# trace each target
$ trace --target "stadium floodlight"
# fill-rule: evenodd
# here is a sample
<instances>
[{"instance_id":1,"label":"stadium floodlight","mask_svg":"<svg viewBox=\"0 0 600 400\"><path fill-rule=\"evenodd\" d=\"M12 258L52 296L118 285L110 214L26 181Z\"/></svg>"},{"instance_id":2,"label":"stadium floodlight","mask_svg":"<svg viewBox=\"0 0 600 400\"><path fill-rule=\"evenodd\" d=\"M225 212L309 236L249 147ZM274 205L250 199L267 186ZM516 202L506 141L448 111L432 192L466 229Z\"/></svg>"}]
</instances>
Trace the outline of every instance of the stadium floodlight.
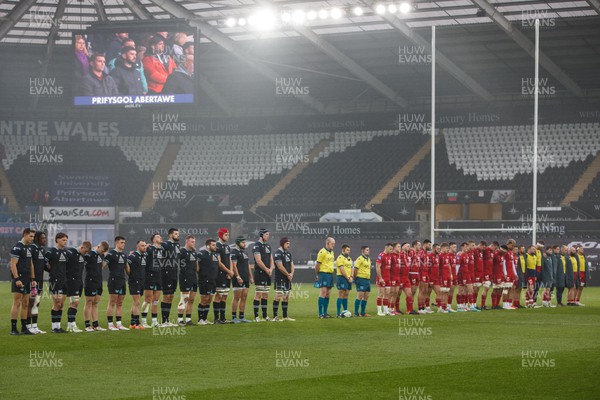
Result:
<instances>
[{"instance_id":1,"label":"stadium floodlight","mask_svg":"<svg viewBox=\"0 0 600 400\"><path fill-rule=\"evenodd\" d=\"M343 13L341 9L337 8L333 8L332 10L331 8L330 14L333 19L339 19L342 17Z\"/></svg>"},{"instance_id":2,"label":"stadium floodlight","mask_svg":"<svg viewBox=\"0 0 600 400\"><path fill-rule=\"evenodd\" d=\"M302 10L295 10L292 15L292 19L295 24L301 24L304 22L305 18L305 12Z\"/></svg>"},{"instance_id":3,"label":"stadium floodlight","mask_svg":"<svg viewBox=\"0 0 600 400\"><path fill-rule=\"evenodd\" d=\"M404 3L401 3L399 8L400 12L404 14L408 13L411 9L411 5L407 2L402 2Z\"/></svg>"},{"instance_id":4,"label":"stadium floodlight","mask_svg":"<svg viewBox=\"0 0 600 400\"><path fill-rule=\"evenodd\" d=\"M328 18L329 14L329 12L327 10L323 9L321 9L318 14L320 19L324 19Z\"/></svg>"},{"instance_id":5,"label":"stadium floodlight","mask_svg":"<svg viewBox=\"0 0 600 400\"><path fill-rule=\"evenodd\" d=\"M259 11L255 14L255 26L259 29L265 31L273 30L275 28L276 18L274 12L268 9L264 9Z\"/></svg>"},{"instance_id":6,"label":"stadium floodlight","mask_svg":"<svg viewBox=\"0 0 600 400\"><path fill-rule=\"evenodd\" d=\"M244 26L248 23L247 22L245 18L240 18L237 23L238 23L238 25L243 27Z\"/></svg>"},{"instance_id":7,"label":"stadium floodlight","mask_svg":"<svg viewBox=\"0 0 600 400\"><path fill-rule=\"evenodd\" d=\"M376 13L380 14L384 14L386 12L386 8L385 5L381 4L378 4L375 8Z\"/></svg>"},{"instance_id":8,"label":"stadium floodlight","mask_svg":"<svg viewBox=\"0 0 600 400\"><path fill-rule=\"evenodd\" d=\"M313 10L309 10L306 15L306 18L311 21L315 20L317 17L317 12Z\"/></svg>"},{"instance_id":9,"label":"stadium floodlight","mask_svg":"<svg viewBox=\"0 0 600 400\"><path fill-rule=\"evenodd\" d=\"M281 15L281 19L283 23L289 23L291 21L292 17L290 13L288 12L283 12Z\"/></svg>"},{"instance_id":10,"label":"stadium floodlight","mask_svg":"<svg viewBox=\"0 0 600 400\"><path fill-rule=\"evenodd\" d=\"M236 18L227 18L227 20L225 22L226 26L231 28L236 26L237 22L235 19Z\"/></svg>"},{"instance_id":11,"label":"stadium floodlight","mask_svg":"<svg viewBox=\"0 0 600 400\"><path fill-rule=\"evenodd\" d=\"M397 6L394 4L390 4L388 7L388 11L393 14L397 12L398 10Z\"/></svg>"},{"instance_id":12,"label":"stadium floodlight","mask_svg":"<svg viewBox=\"0 0 600 400\"><path fill-rule=\"evenodd\" d=\"M362 8L360 7L355 7L353 10L353 14L357 16L362 16L364 12Z\"/></svg>"}]
</instances>

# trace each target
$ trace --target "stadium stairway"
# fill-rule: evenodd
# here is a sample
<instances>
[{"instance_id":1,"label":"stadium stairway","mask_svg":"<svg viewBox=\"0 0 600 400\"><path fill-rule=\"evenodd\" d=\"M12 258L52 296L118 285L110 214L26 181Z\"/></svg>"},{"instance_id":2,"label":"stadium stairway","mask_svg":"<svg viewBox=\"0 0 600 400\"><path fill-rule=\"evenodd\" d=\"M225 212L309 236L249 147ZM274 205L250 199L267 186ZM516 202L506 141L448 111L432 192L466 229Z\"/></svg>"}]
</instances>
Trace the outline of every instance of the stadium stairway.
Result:
<instances>
[{"instance_id":1,"label":"stadium stairway","mask_svg":"<svg viewBox=\"0 0 600 400\"><path fill-rule=\"evenodd\" d=\"M155 204L155 200L153 194L153 182L166 182L171 168L180 149L181 145L179 142L173 142L168 144L162 155L162 156L157 166L153 177L140 204L140 210L151 210Z\"/></svg>"},{"instance_id":2,"label":"stadium stairway","mask_svg":"<svg viewBox=\"0 0 600 400\"><path fill-rule=\"evenodd\" d=\"M596 177L600 171L600 152L598 152L593 161L589 165L586 170L582 173L577 181L569 191L561 203L562 206L567 205L575 201L579 200L586 190Z\"/></svg>"},{"instance_id":3,"label":"stadium stairway","mask_svg":"<svg viewBox=\"0 0 600 400\"><path fill-rule=\"evenodd\" d=\"M284 190L286 186L296 178L309 164L301 162L296 164L287 174L283 176L281 180L276 184L255 203L250 209L252 212L256 212L257 208L261 206L265 206L275 198L278 194ZM332 134L331 137L322 139L310 152L307 159L312 160L319 155L322 151L324 151L334 138Z\"/></svg>"},{"instance_id":4,"label":"stadium stairway","mask_svg":"<svg viewBox=\"0 0 600 400\"><path fill-rule=\"evenodd\" d=\"M13 191L9 181L8 177L4 168L0 169L0 182L2 182L0 189L2 193L2 196L6 196L8 203L8 207L9 211L14 212L19 212L19 205Z\"/></svg>"},{"instance_id":5,"label":"stadium stairway","mask_svg":"<svg viewBox=\"0 0 600 400\"><path fill-rule=\"evenodd\" d=\"M431 144L431 140L428 140L408 161L407 163L400 168L397 172L379 191L370 201L365 204L365 208L370 209L373 204L381 204L410 173L430 152ZM440 140L439 134L436 138L436 145Z\"/></svg>"}]
</instances>

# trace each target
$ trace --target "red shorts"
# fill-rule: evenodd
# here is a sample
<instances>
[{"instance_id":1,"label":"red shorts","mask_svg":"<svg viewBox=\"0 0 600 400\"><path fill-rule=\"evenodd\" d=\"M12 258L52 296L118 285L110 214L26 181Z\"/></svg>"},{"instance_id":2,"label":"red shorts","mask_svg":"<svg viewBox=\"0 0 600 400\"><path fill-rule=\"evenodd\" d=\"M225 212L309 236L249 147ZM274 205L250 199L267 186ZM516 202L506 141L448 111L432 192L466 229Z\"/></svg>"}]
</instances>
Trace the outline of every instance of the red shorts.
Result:
<instances>
[{"instance_id":1,"label":"red shorts","mask_svg":"<svg viewBox=\"0 0 600 400\"><path fill-rule=\"evenodd\" d=\"M483 270L475 270L474 281L476 283L480 283L484 281L484 275Z\"/></svg>"},{"instance_id":2,"label":"red shorts","mask_svg":"<svg viewBox=\"0 0 600 400\"><path fill-rule=\"evenodd\" d=\"M437 285L441 284L440 283L440 276L439 269L433 269L433 268L429 270L428 274L430 279L429 278L429 282L430 286Z\"/></svg>"},{"instance_id":3,"label":"red shorts","mask_svg":"<svg viewBox=\"0 0 600 400\"><path fill-rule=\"evenodd\" d=\"M400 283L401 279L399 275L393 275L390 280L390 286L393 287L398 287L402 285Z\"/></svg>"},{"instance_id":4,"label":"red shorts","mask_svg":"<svg viewBox=\"0 0 600 400\"><path fill-rule=\"evenodd\" d=\"M497 284L501 284L505 282L505 278L504 274L495 274L493 278L493 283L499 285Z\"/></svg>"},{"instance_id":5,"label":"red shorts","mask_svg":"<svg viewBox=\"0 0 600 400\"><path fill-rule=\"evenodd\" d=\"M381 278L386 282L382 285L379 278L377 278L377 286L380 287L390 287L391 282L390 275L390 271L388 270L383 270L381 271L382 275Z\"/></svg>"},{"instance_id":6,"label":"red shorts","mask_svg":"<svg viewBox=\"0 0 600 400\"><path fill-rule=\"evenodd\" d=\"M484 273L482 277L483 281L490 281L491 283L492 279L492 275L491 273L487 274L489 273Z\"/></svg>"},{"instance_id":7,"label":"red shorts","mask_svg":"<svg viewBox=\"0 0 600 400\"><path fill-rule=\"evenodd\" d=\"M586 282L586 276L585 271L579 271L579 275L580 283L585 284Z\"/></svg>"},{"instance_id":8,"label":"red shorts","mask_svg":"<svg viewBox=\"0 0 600 400\"><path fill-rule=\"evenodd\" d=\"M413 271L409 272L409 278L411 285L415 286L418 285L419 281L419 273L417 272L411 272Z\"/></svg>"},{"instance_id":9,"label":"red shorts","mask_svg":"<svg viewBox=\"0 0 600 400\"><path fill-rule=\"evenodd\" d=\"M377 281L377 287L391 287L391 280L387 279L388 280L384 279L386 281L382 284L381 285L379 278Z\"/></svg>"},{"instance_id":10,"label":"red shorts","mask_svg":"<svg viewBox=\"0 0 600 400\"><path fill-rule=\"evenodd\" d=\"M429 275L421 275L420 278L419 277L421 283L428 284L430 282Z\"/></svg>"},{"instance_id":11,"label":"red shorts","mask_svg":"<svg viewBox=\"0 0 600 400\"><path fill-rule=\"evenodd\" d=\"M458 272L458 278L457 276L458 283L459 285L463 285L472 284L473 282L472 277L471 277L468 269L466 268L460 268Z\"/></svg>"},{"instance_id":12,"label":"red shorts","mask_svg":"<svg viewBox=\"0 0 600 400\"><path fill-rule=\"evenodd\" d=\"M399 283L399 287L402 288L410 288L412 287L411 282L408 276L406 275L401 275L400 278Z\"/></svg>"},{"instance_id":13,"label":"red shorts","mask_svg":"<svg viewBox=\"0 0 600 400\"><path fill-rule=\"evenodd\" d=\"M516 275L508 274L507 274L505 278L505 282L509 283L512 282L513 284L517 282L518 281L518 277Z\"/></svg>"},{"instance_id":14,"label":"red shorts","mask_svg":"<svg viewBox=\"0 0 600 400\"><path fill-rule=\"evenodd\" d=\"M444 288L449 288L453 285L452 284L451 280L442 278L440 281L440 286Z\"/></svg>"}]
</instances>

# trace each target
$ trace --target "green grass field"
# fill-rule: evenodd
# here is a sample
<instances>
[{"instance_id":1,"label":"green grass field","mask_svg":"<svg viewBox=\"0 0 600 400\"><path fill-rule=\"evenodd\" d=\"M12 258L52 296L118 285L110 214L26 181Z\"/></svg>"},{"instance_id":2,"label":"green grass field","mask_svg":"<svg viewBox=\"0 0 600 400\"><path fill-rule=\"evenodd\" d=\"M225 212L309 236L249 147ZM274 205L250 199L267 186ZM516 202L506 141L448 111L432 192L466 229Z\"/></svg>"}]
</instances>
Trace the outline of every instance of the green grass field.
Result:
<instances>
[{"instance_id":1,"label":"green grass field","mask_svg":"<svg viewBox=\"0 0 600 400\"><path fill-rule=\"evenodd\" d=\"M5 316L0 320L1 358L0 399L26 398L45 399L205 399L260 398L429 399L585 399L600 398L596 380L600 366L600 288L585 288L582 300L586 307L572 307L472 313L320 320L316 318L318 290L304 283L290 302L290 315L298 319L293 322L164 328L157 330L26 336L9 336L10 287L8 283L0 283L0 308ZM41 306L40 328L50 331L49 299L44 299ZM105 315L107 300L105 295L101 304L101 325L106 327ZM83 304L77 317L79 328L83 327ZM367 311L374 315L375 301L371 298ZM128 298L124 315L128 325L130 302ZM335 314L335 299L331 299L330 313ZM63 329L66 325L66 311L63 315ZM350 305L356 295L352 291Z\"/></svg>"}]
</instances>

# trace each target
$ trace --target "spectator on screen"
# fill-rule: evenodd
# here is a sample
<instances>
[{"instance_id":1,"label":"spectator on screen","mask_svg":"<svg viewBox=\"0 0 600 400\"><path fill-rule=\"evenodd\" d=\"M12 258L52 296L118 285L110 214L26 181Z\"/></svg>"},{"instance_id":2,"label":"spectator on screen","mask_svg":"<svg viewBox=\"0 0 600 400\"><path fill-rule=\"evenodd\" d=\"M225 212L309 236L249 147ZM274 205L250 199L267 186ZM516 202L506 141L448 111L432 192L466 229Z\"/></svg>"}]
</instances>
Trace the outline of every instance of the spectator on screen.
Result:
<instances>
[{"instance_id":1,"label":"spectator on screen","mask_svg":"<svg viewBox=\"0 0 600 400\"><path fill-rule=\"evenodd\" d=\"M185 60L168 78L163 89L163 93L174 94L193 93L194 85L193 77L194 73L194 55L185 55Z\"/></svg>"},{"instance_id":2,"label":"spectator on screen","mask_svg":"<svg viewBox=\"0 0 600 400\"><path fill-rule=\"evenodd\" d=\"M137 46L137 55L136 60L137 68L140 73L143 90L143 94L146 94L148 90L146 78L144 72L142 61L145 50L145 46ZM123 41L123 46L121 50L126 47L131 47L136 48L136 43L133 39L129 38ZM110 74L114 70L116 61L121 58L120 56L108 61L107 67ZM140 55L140 47L143 51Z\"/></svg>"},{"instance_id":3,"label":"spectator on screen","mask_svg":"<svg viewBox=\"0 0 600 400\"><path fill-rule=\"evenodd\" d=\"M89 63L89 55L86 46L86 41L82 35L76 35L75 38L74 67L74 71L75 75L78 80L84 77L88 73Z\"/></svg>"},{"instance_id":4,"label":"spectator on screen","mask_svg":"<svg viewBox=\"0 0 600 400\"><path fill-rule=\"evenodd\" d=\"M183 45L187 42L188 36L186 33L178 32L174 34L173 39L172 52L172 56L178 68L185 60L183 49Z\"/></svg>"},{"instance_id":5,"label":"spectator on screen","mask_svg":"<svg viewBox=\"0 0 600 400\"><path fill-rule=\"evenodd\" d=\"M150 54L145 55L142 61L148 85L148 92L154 94L161 93L168 77L174 70L176 66L172 58L164 52L165 44L164 38L162 36L158 35L150 40Z\"/></svg>"},{"instance_id":6,"label":"spectator on screen","mask_svg":"<svg viewBox=\"0 0 600 400\"><path fill-rule=\"evenodd\" d=\"M114 80L117 86L118 91L120 95L143 95L143 88L139 66L137 62L137 53L135 47L126 46L121 51L120 57L118 57L115 63L115 67L110 75Z\"/></svg>"},{"instance_id":7,"label":"spectator on screen","mask_svg":"<svg viewBox=\"0 0 600 400\"><path fill-rule=\"evenodd\" d=\"M128 33L115 33L113 37L110 40L107 46L106 51L106 60L109 61L119 56L120 51L124 44L124 42L128 37Z\"/></svg>"},{"instance_id":8,"label":"spectator on screen","mask_svg":"<svg viewBox=\"0 0 600 400\"><path fill-rule=\"evenodd\" d=\"M189 41L182 46L184 56L185 55L194 55L194 43L195 42Z\"/></svg>"},{"instance_id":9,"label":"spectator on screen","mask_svg":"<svg viewBox=\"0 0 600 400\"><path fill-rule=\"evenodd\" d=\"M104 54L93 54L90 60L90 66L89 73L84 78L81 85L80 92L82 96L117 96L118 92L116 84L112 77L104 73L105 65L105 58Z\"/></svg>"}]
</instances>

